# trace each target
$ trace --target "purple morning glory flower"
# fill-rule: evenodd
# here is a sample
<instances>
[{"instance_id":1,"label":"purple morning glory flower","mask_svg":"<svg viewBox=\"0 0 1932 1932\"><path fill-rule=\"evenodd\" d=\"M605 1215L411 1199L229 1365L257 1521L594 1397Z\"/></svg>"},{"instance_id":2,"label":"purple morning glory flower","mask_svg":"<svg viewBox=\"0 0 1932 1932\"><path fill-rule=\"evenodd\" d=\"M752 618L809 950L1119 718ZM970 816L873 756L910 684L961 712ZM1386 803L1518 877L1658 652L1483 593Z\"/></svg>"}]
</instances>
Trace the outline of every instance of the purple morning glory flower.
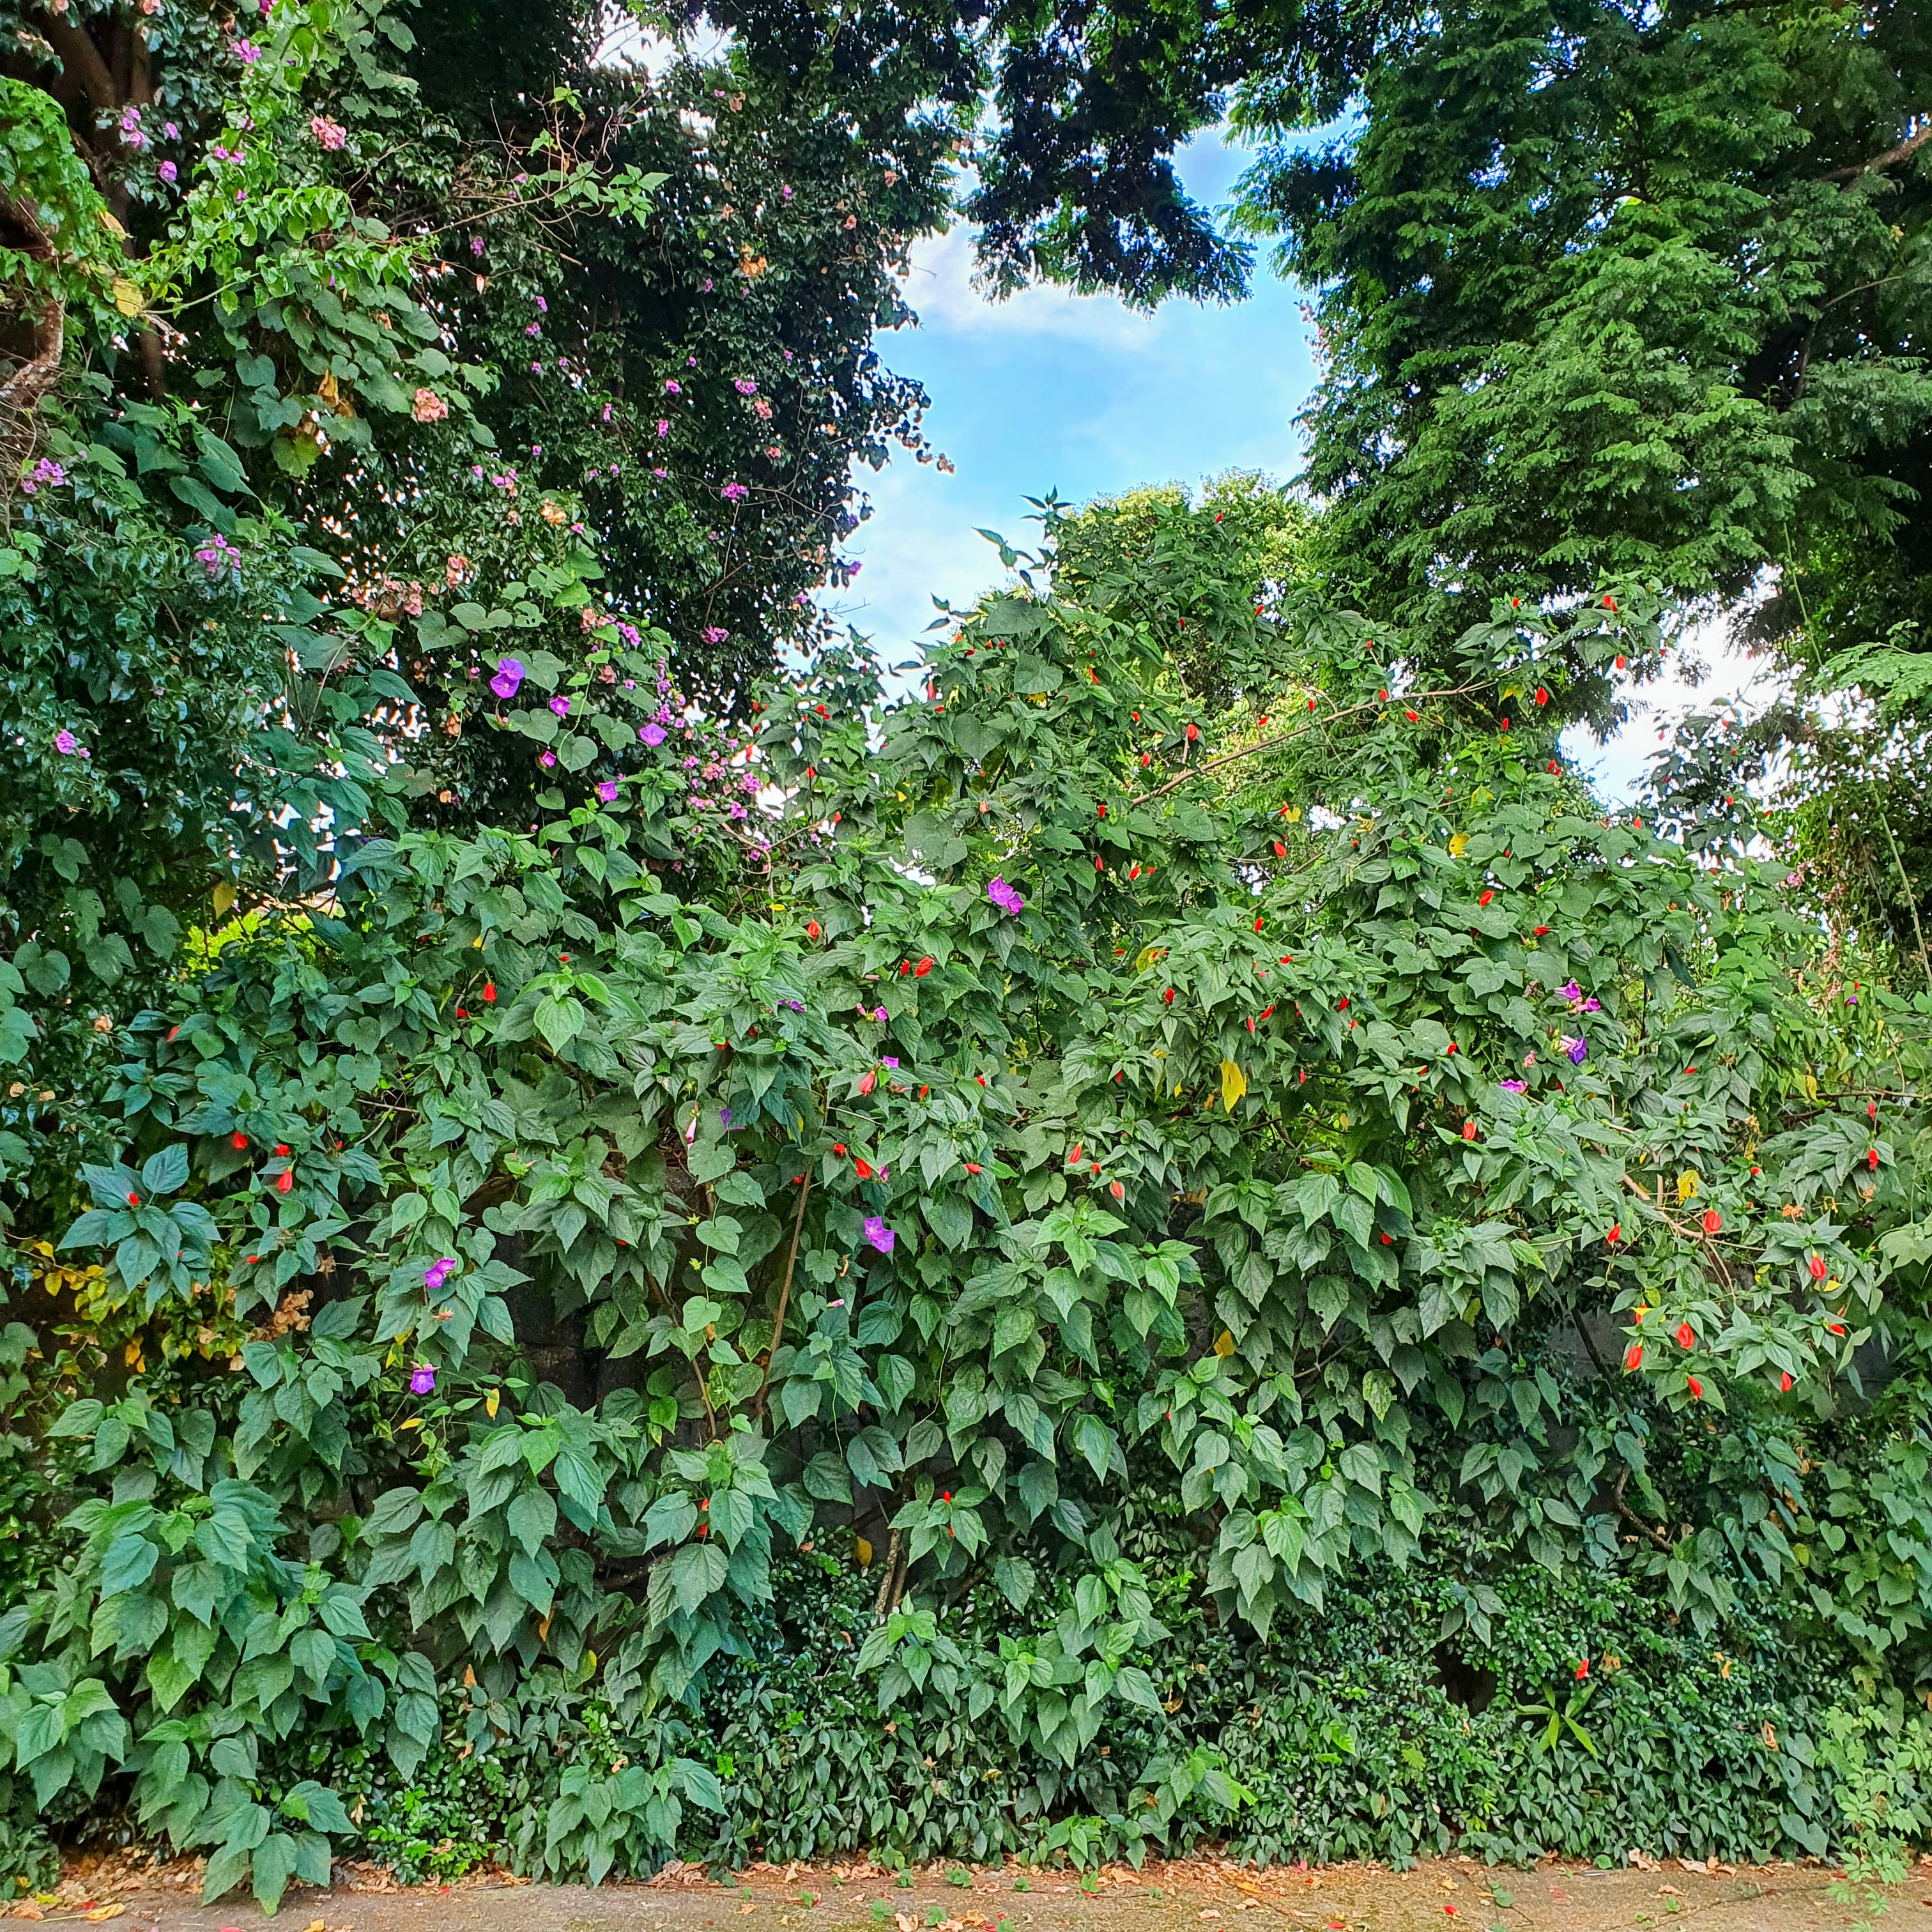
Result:
<instances>
[{"instance_id":1,"label":"purple morning glory flower","mask_svg":"<svg viewBox=\"0 0 1932 1932\"><path fill-rule=\"evenodd\" d=\"M440 1292L449 1274L456 1268L457 1262L454 1258L444 1257L435 1261L424 1270L424 1279L426 1288L433 1293Z\"/></svg>"},{"instance_id":2,"label":"purple morning glory flower","mask_svg":"<svg viewBox=\"0 0 1932 1932\"><path fill-rule=\"evenodd\" d=\"M900 1064L899 1060L895 1057L886 1056L883 1058L882 1064L884 1067L892 1070L897 1070Z\"/></svg>"},{"instance_id":3,"label":"purple morning glory flower","mask_svg":"<svg viewBox=\"0 0 1932 1932\"><path fill-rule=\"evenodd\" d=\"M1558 996L1574 1004L1580 1000L1582 996L1580 987L1574 978L1558 990Z\"/></svg>"},{"instance_id":4,"label":"purple morning glory flower","mask_svg":"<svg viewBox=\"0 0 1932 1932\"><path fill-rule=\"evenodd\" d=\"M871 1017L877 1022L884 1024L888 1018L886 1009L882 1005L874 1009Z\"/></svg>"},{"instance_id":5,"label":"purple morning glory flower","mask_svg":"<svg viewBox=\"0 0 1932 1932\"><path fill-rule=\"evenodd\" d=\"M1502 1088L1515 1094L1520 1095L1526 1092L1527 1083L1521 1080L1511 1078L1504 1080L1499 1083Z\"/></svg>"},{"instance_id":6,"label":"purple morning glory flower","mask_svg":"<svg viewBox=\"0 0 1932 1932\"><path fill-rule=\"evenodd\" d=\"M795 999L784 998L779 1000L778 1004L789 1008L795 1012L802 1013L804 1010L803 1002Z\"/></svg>"},{"instance_id":7,"label":"purple morning glory flower","mask_svg":"<svg viewBox=\"0 0 1932 1932\"><path fill-rule=\"evenodd\" d=\"M433 1393L435 1386L436 1370L428 1364L418 1364L412 1372L409 1384L410 1392L418 1396Z\"/></svg>"},{"instance_id":8,"label":"purple morning glory flower","mask_svg":"<svg viewBox=\"0 0 1932 1932\"><path fill-rule=\"evenodd\" d=\"M1580 1065L1587 1057L1588 1049L1586 1040L1583 1036L1562 1036L1560 1042L1562 1050L1573 1065Z\"/></svg>"},{"instance_id":9,"label":"purple morning glory flower","mask_svg":"<svg viewBox=\"0 0 1932 1932\"><path fill-rule=\"evenodd\" d=\"M596 794L600 801L608 804L614 801L617 794L618 786L615 780L600 781L596 786Z\"/></svg>"},{"instance_id":10,"label":"purple morning glory flower","mask_svg":"<svg viewBox=\"0 0 1932 1932\"><path fill-rule=\"evenodd\" d=\"M570 703L569 698L560 694L551 698L548 701L548 709L556 716L560 718L568 716Z\"/></svg>"},{"instance_id":11,"label":"purple morning glory flower","mask_svg":"<svg viewBox=\"0 0 1932 1932\"><path fill-rule=\"evenodd\" d=\"M986 890L987 896L992 903L1010 916L1016 916L1023 909L1024 901L1019 893L1001 877L997 876L988 883Z\"/></svg>"},{"instance_id":12,"label":"purple morning glory flower","mask_svg":"<svg viewBox=\"0 0 1932 1932\"><path fill-rule=\"evenodd\" d=\"M514 657L506 656L498 660L496 674L490 681L490 689L500 699L507 700L514 696L526 674L524 664Z\"/></svg>"},{"instance_id":13,"label":"purple morning glory flower","mask_svg":"<svg viewBox=\"0 0 1932 1932\"><path fill-rule=\"evenodd\" d=\"M866 1216L863 1226L864 1238L879 1254L889 1256L892 1252L896 1240L895 1232L887 1227L880 1216Z\"/></svg>"},{"instance_id":14,"label":"purple morning glory flower","mask_svg":"<svg viewBox=\"0 0 1932 1932\"><path fill-rule=\"evenodd\" d=\"M662 726L655 722L647 722L638 729L638 737L646 746L654 748L662 745L664 742L666 734Z\"/></svg>"},{"instance_id":15,"label":"purple morning glory flower","mask_svg":"<svg viewBox=\"0 0 1932 1932\"><path fill-rule=\"evenodd\" d=\"M731 1117L731 1110L728 1106L719 1108L719 1118L721 1126L729 1128Z\"/></svg>"}]
</instances>

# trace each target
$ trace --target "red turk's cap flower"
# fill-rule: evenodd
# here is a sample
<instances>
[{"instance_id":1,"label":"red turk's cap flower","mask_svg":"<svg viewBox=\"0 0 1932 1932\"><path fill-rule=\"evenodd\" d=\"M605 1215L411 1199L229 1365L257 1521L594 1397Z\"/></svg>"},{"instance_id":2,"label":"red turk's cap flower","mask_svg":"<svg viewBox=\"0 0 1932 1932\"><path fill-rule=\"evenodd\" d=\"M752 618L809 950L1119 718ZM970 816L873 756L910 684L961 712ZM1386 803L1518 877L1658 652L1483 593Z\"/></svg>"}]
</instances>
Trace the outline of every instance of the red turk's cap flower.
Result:
<instances>
[{"instance_id":1,"label":"red turk's cap flower","mask_svg":"<svg viewBox=\"0 0 1932 1932\"><path fill-rule=\"evenodd\" d=\"M930 956L922 957L914 968L914 977L922 977L927 976L932 968L934 963L933 958Z\"/></svg>"},{"instance_id":2,"label":"red turk's cap flower","mask_svg":"<svg viewBox=\"0 0 1932 1932\"><path fill-rule=\"evenodd\" d=\"M836 1156L841 1157L844 1156L847 1152L846 1146L842 1143L834 1143L832 1150Z\"/></svg>"},{"instance_id":3,"label":"red turk's cap flower","mask_svg":"<svg viewBox=\"0 0 1932 1932\"><path fill-rule=\"evenodd\" d=\"M494 1004L497 998L496 990L492 981L486 981L482 992L482 998L486 1004Z\"/></svg>"},{"instance_id":4,"label":"red turk's cap flower","mask_svg":"<svg viewBox=\"0 0 1932 1932\"><path fill-rule=\"evenodd\" d=\"M1495 897L1492 888L1484 890L1479 896L1478 902L1480 908L1486 906Z\"/></svg>"},{"instance_id":5,"label":"red turk's cap flower","mask_svg":"<svg viewBox=\"0 0 1932 1932\"><path fill-rule=\"evenodd\" d=\"M1585 1657L1576 1665L1573 1672L1574 1679L1582 1682L1588 1676L1590 1667L1588 1658Z\"/></svg>"},{"instance_id":6,"label":"red turk's cap flower","mask_svg":"<svg viewBox=\"0 0 1932 1932\"><path fill-rule=\"evenodd\" d=\"M1404 713L1406 721L1411 722L1419 722L1419 714L1412 709L1406 709Z\"/></svg>"},{"instance_id":7,"label":"red turk's cap flower","mask_svg":"<svg viewBox=\"0 0 1932 1932\"><path fill-rule=\"evenodd\" d=\"M1693 1400L1700 1400L1703 1393L1701 1384L1696 1378L1687 1376L1687 1390Z\"/></svg>"},{"instance_id":8,"label":"red turk's cap flower","mask_svg":"<svg viewBox=\"0 0 1932 1932\"><path fill-rule=\"evenodd\" d=\"M1828 1271L1827 1264L1822 1258L1814 1255L1808 1258L1808 1268L1812 1280L1822 1282L1826 1277Z\"/></svg>"},{"instance_id":9,"label":"red turk's cap flower","mask_svg":"<svg viewBox=\"0 0 1932 1932\"><path fill-rule=\"evenodd\" d=\"M868 1162L862 1157L856 1157L854 1160L855 1172L859 1179L866 1180L872 1178L874 1170Z\"/></svg>"},{"instance_id":10,"label":"red turk's cap flower","mask_svg":"<svg viewBox=\"0 0 1932 1932\"><path fill-rule=\"evenodd\" d=\"M814 920L808 922L805 929L808 937L814 940L820 938L821 930L819 922Z\"/></svg>"},{"instance_id":11,"label":"red turk's cap flower","mask_svg":"<svg viewBox=\"0 0 1932 1932\"><path fill-rule=\"evenodd\" d=\"M1675 1338L1681 1347L1688 1350L1692 1347L1696 1340L1694 1332L1688 1322L1681 1323L1675 1331Z\"/></svg>"},{"instance_id":12,"label":"red turk's cap flower","mask_svg":"<svg viewBox=\"0 0 1932 1932\"><path fill-rule=\"evenodd\" d=\"M1627 1348L1624 1359L1624 1365L1627 1372L1634 1372L1640 1366L1642 1358L1642 1344L1634 1342Z\"/></svg>"},{"instance_id":13,"label":"red turk's cap flower","mask_svg":"<svg viewBox=\"0 0 1932 1932\"><path fill-rule=\"evenodd\" d=\"M982 1171L982 1166L977 1163L969 1162L964 1163L966 1173L976 1176L981 1174Z\"/></svg>"},{"instance_id":14,"label":"red turk's cap flower","mask_svg":"<svg viewBox=\"0 0 1932 1932\"><path fill-rule=\"evenodd\" d=\"M1550 931L1550 928L1546 925L1539 925L1533 928L1534 934L1539 937L1546 935Z\"/></svg>"},{"instance_id":15,"label":"red turk's cap flower","mask_svg":"<svg viewBox=\"0 0 1932 1932\"><path fill-rule=\"evenodd\" d=\"M1708 1236L1713 1236L1720 1231L1722 1226L1722 1217L1714 1208L1706 1210L1702 1217L1701 1223L1704 1233Z\"/></svg>"},{"instance_id":16,"label":"red turk's cap flower","mask_svg":"<svg viewBox=\"0 0 1932 1932\"><path fill-rule=\"evenodd\" d=\"M1545 688L1538 686L1534 694L1534 702L1540 706L1546 705L1550 700L1550 694Z\"/></svg>"},{"instance_id":17,"label":"red turk's cap flower","mask_svg":"<svg viewBox=\"0 0 1932 1932\"><path fill-rule=\"evenodd\" d=\"M1866 1162L1868 1170L1875 1172L1878 1165L1878 1154L1876 1148L1868 1149L1866 1158Z\"/></svg>"},{"instance_id":18,"label":"red turk's cap flower","mask_svg":"<svg viewBox=\"0 0 1932 1932\"><path fill-rule=\"evenodd\" d=\"M1603 599L1604 606L1614 614L1617 610L1618 607L1613 597L1606 594Z\"/></svg>"},{"instance_id":19,"label":"red turk's cap flower","mask_svg":"<svg viewBox=\"0 0 1932 1932\"><path fill-rule=\"evenodd\" d=\"M1163 992L1162 998L1163 1004L1171 1005L1174 999L1175 989L1169 986Z\"/></svg>"},{"instance_id":20,"label":"red turk's cap flower","mask_svg":"<svg viewBox=\"0 0 1932 1932\"><path fill-rule=\"evenodd\" d=\"M1110 1183L1108 1191L1112 1197L1118 1202L1124 1198L1124 1189L1122 1183L1118 1179Z\"/></svg>"},{"instance_id":21,"label":"red turk's cap flower","mask_svg":"<svg viewBox=\"0 0 1932 1932\"><path fill-rule=\"evenodd\" d=\"M1199 736L1199 729L1197 724L1190 722L1185 727L1184 736L1190 742L1197 740Z\"/></svg>"},{"instance_id":22,"label":"red turk's cap flower","mask_svg":"<svg viewBox=\"0 0 1932 1932\"><path fill-rule=\"evenodd\" d=\"M1613 1223L1608 1230L1605 1238L1607 1243L1614 1245L1619 1241L1621 1236L1620 1224Z\"/></svg>"},{"instance_id":23,"label":"red turk's cap flower","mask_svg":"<svg viewBox=\"0 0 1932 1932\"><path fill-rule=\"evenodd\" d=\"M1284 842L1278 840L1273 842L1272 848L1274 855L1279 859L1285 858L1286 855L1286 848Z\"/></svg>"},{"instance_id":24,"label":"red turk's cap flower","mask_svg":"<svg viewBox=\"0 0 1932 1932\"><path fill-rule=\"evenodd\" d=\"M248 1144L248 1137L238 1130L231 1134L231 1147L238 1150L245 1149Z\"/></svg>"},{"instance_id":25,"label":"red turk's cap flower","mask_svg":"<svg viewBox=\"0 0 1932 1932\"><path fill-rule=\"evenodd\" d=\"M141 1204L138 1194L130 1191L126 1195L126 1202L128 1207L137 1208Z\"/></svg>"},{"instance_id":26,"label":"red turk's cap flower","mask_svg":"<svg viewBox=\"0 0 1932 1932\"><path fill-rule=\"evenodd\" d=\"M1474 1142L1478 1138L1478 1131L1475 1121L1472 1118L1465 1120L1462 1126L1461 1136L1463 1141Z\"/></svg>"},{"instance_id":27,"label":"red turk's cap flower","mask_svg":"<svg viewBox=\"0 0 1932 1932\"><path fill-rule=\"evenodd\" d=\"M1792 1378L1789 1372L1780 1372L1780 1389L1781 1392L1788 1392L1793 1385Z\"/></svg>"},{"instance_id":28,"label":"red turk's cap flower","mask_svg":"<svg viewBox=\"0 0 1932 1932\"><path fill-rule=\"evenodd\" d=\"M275 1185L278 1192L286 1194L292 1189L292 1172L286 1169L276 1178Z\"/></svg>"},{"instance_id":29,"label":"red turk's cap flower","mask_svg":"<svg viewBox=\"0 0 1932 1932\"><path fill-rule=\"evenodd\" d=\"M1082 1143L1076 1143L1072 1145L1068 1157L1069 1163L1072 1165L1078 1165L1082 1158Z\"/></svg>"}]
</instances>

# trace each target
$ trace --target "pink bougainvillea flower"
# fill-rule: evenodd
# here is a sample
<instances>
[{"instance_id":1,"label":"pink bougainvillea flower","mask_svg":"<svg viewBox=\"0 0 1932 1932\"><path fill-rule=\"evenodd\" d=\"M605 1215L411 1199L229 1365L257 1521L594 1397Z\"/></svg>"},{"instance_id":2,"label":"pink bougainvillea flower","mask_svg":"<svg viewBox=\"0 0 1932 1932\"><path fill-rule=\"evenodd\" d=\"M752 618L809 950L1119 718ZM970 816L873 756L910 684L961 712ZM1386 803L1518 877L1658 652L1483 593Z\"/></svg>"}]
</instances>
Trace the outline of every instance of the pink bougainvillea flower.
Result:
<instances>
[{"instance_id":1,"label":"pink bougainvillea flower","mask_svg":"<svg viewBox=\"0 0 1932 1932\"><path fill-rule=\"evenodd\" d=\"M418 387L414 392L412 405L412 416L418 423L429 423L444 420L449 413L448 404L428 387Z\"/></svg>"},{"instance_id":2,"label":"pink bougainvillea flower","mask_svg":"<svg viewBox=\"0 0 1932 1932\"><path fill-rule=\"evenodd\" d=\"M329 152L340 151L346 144L346 131L345 128L322 116L312 116L309 124L311 134L320 147ZM481 240L472 244L474 252L481 253Z\"/></svg>"},{"instance_id":3,"label":"pink bougainvillea flower","mask_svg":"<svg viewBox=\"0 0 1932 1932\"><path fill-rule=\"evenodd\" d=\"M723 485L720 493L722 497L728 502L736 502L743 500L749 494L747 487L735 481Z\"/></svg>"}]
</instances>

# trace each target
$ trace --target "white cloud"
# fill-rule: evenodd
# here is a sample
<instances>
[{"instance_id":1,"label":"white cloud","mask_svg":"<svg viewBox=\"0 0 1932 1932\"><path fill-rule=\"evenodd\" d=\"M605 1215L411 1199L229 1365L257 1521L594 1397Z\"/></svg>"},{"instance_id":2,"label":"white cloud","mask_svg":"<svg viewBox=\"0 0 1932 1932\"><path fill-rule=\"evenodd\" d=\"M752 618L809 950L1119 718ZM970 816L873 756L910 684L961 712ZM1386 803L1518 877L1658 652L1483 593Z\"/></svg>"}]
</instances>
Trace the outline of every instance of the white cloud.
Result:
<instances>
[{"instance_id":1,"label":"white cloud","mask_svg":"<svg viewBox=\"0 0 1932 1932\"><path fill-rule=\"evenodd\" d=\"M957 222L941 236L926 238L914 245L904 286L906 298L926 326L970 334L1046 334L1074 338L1111 353L1151 354L1159 346L1163 317L1137 314L1112 295L1082 296L1053 285L1031 285L1005 301L990 301L972 284L974 230Z\"/></svg>"}]
</instances>

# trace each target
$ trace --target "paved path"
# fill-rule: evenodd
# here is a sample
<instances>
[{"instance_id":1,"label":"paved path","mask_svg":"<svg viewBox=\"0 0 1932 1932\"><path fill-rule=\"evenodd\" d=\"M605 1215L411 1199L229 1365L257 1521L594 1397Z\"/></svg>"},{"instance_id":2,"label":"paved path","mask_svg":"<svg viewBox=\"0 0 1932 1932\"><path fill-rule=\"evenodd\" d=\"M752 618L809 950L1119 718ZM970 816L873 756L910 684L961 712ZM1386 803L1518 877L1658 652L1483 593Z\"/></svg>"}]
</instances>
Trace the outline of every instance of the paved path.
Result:
<instances>
[{"instance_id":1,"label":"paved path","mask_svg":"<svg viewBox=\"0 0 1932 1932\"><path fill-rule=\"evenodd\" d=\"M500 1884L392 1889L371 1873L350 1872L333 1891L292 1890L274 1932L1608 1932L1681 1927L1700 1932L1828 1932L1870 1922L1883 1932L1932 1932L1932 1859L1922 1860L1876 1920L1827 1895L1832 1874L1811 1865L1611 1870L1546 1864L1530 1871L1494 1870L1457 1860L1432 1861L1401 1874L1357 1866L1253 1870L1206 1859L1108 1869L1084 1881L1069 1872L934 1867L911 1874L909 1886L868 1866L757 1870L721 1885L695 1868L672 1869L650 1884L587 1888ZM236 1896L213 1907L199 1905L190 1871L170 1872L162 1886L126 1869L97 1871L92 1887L71 1873L57 1901L14 1914L84 1926L86 1905L119 1904L114 1932L268 1932L254 1904Z\"/></svg>"}]
</instances>

